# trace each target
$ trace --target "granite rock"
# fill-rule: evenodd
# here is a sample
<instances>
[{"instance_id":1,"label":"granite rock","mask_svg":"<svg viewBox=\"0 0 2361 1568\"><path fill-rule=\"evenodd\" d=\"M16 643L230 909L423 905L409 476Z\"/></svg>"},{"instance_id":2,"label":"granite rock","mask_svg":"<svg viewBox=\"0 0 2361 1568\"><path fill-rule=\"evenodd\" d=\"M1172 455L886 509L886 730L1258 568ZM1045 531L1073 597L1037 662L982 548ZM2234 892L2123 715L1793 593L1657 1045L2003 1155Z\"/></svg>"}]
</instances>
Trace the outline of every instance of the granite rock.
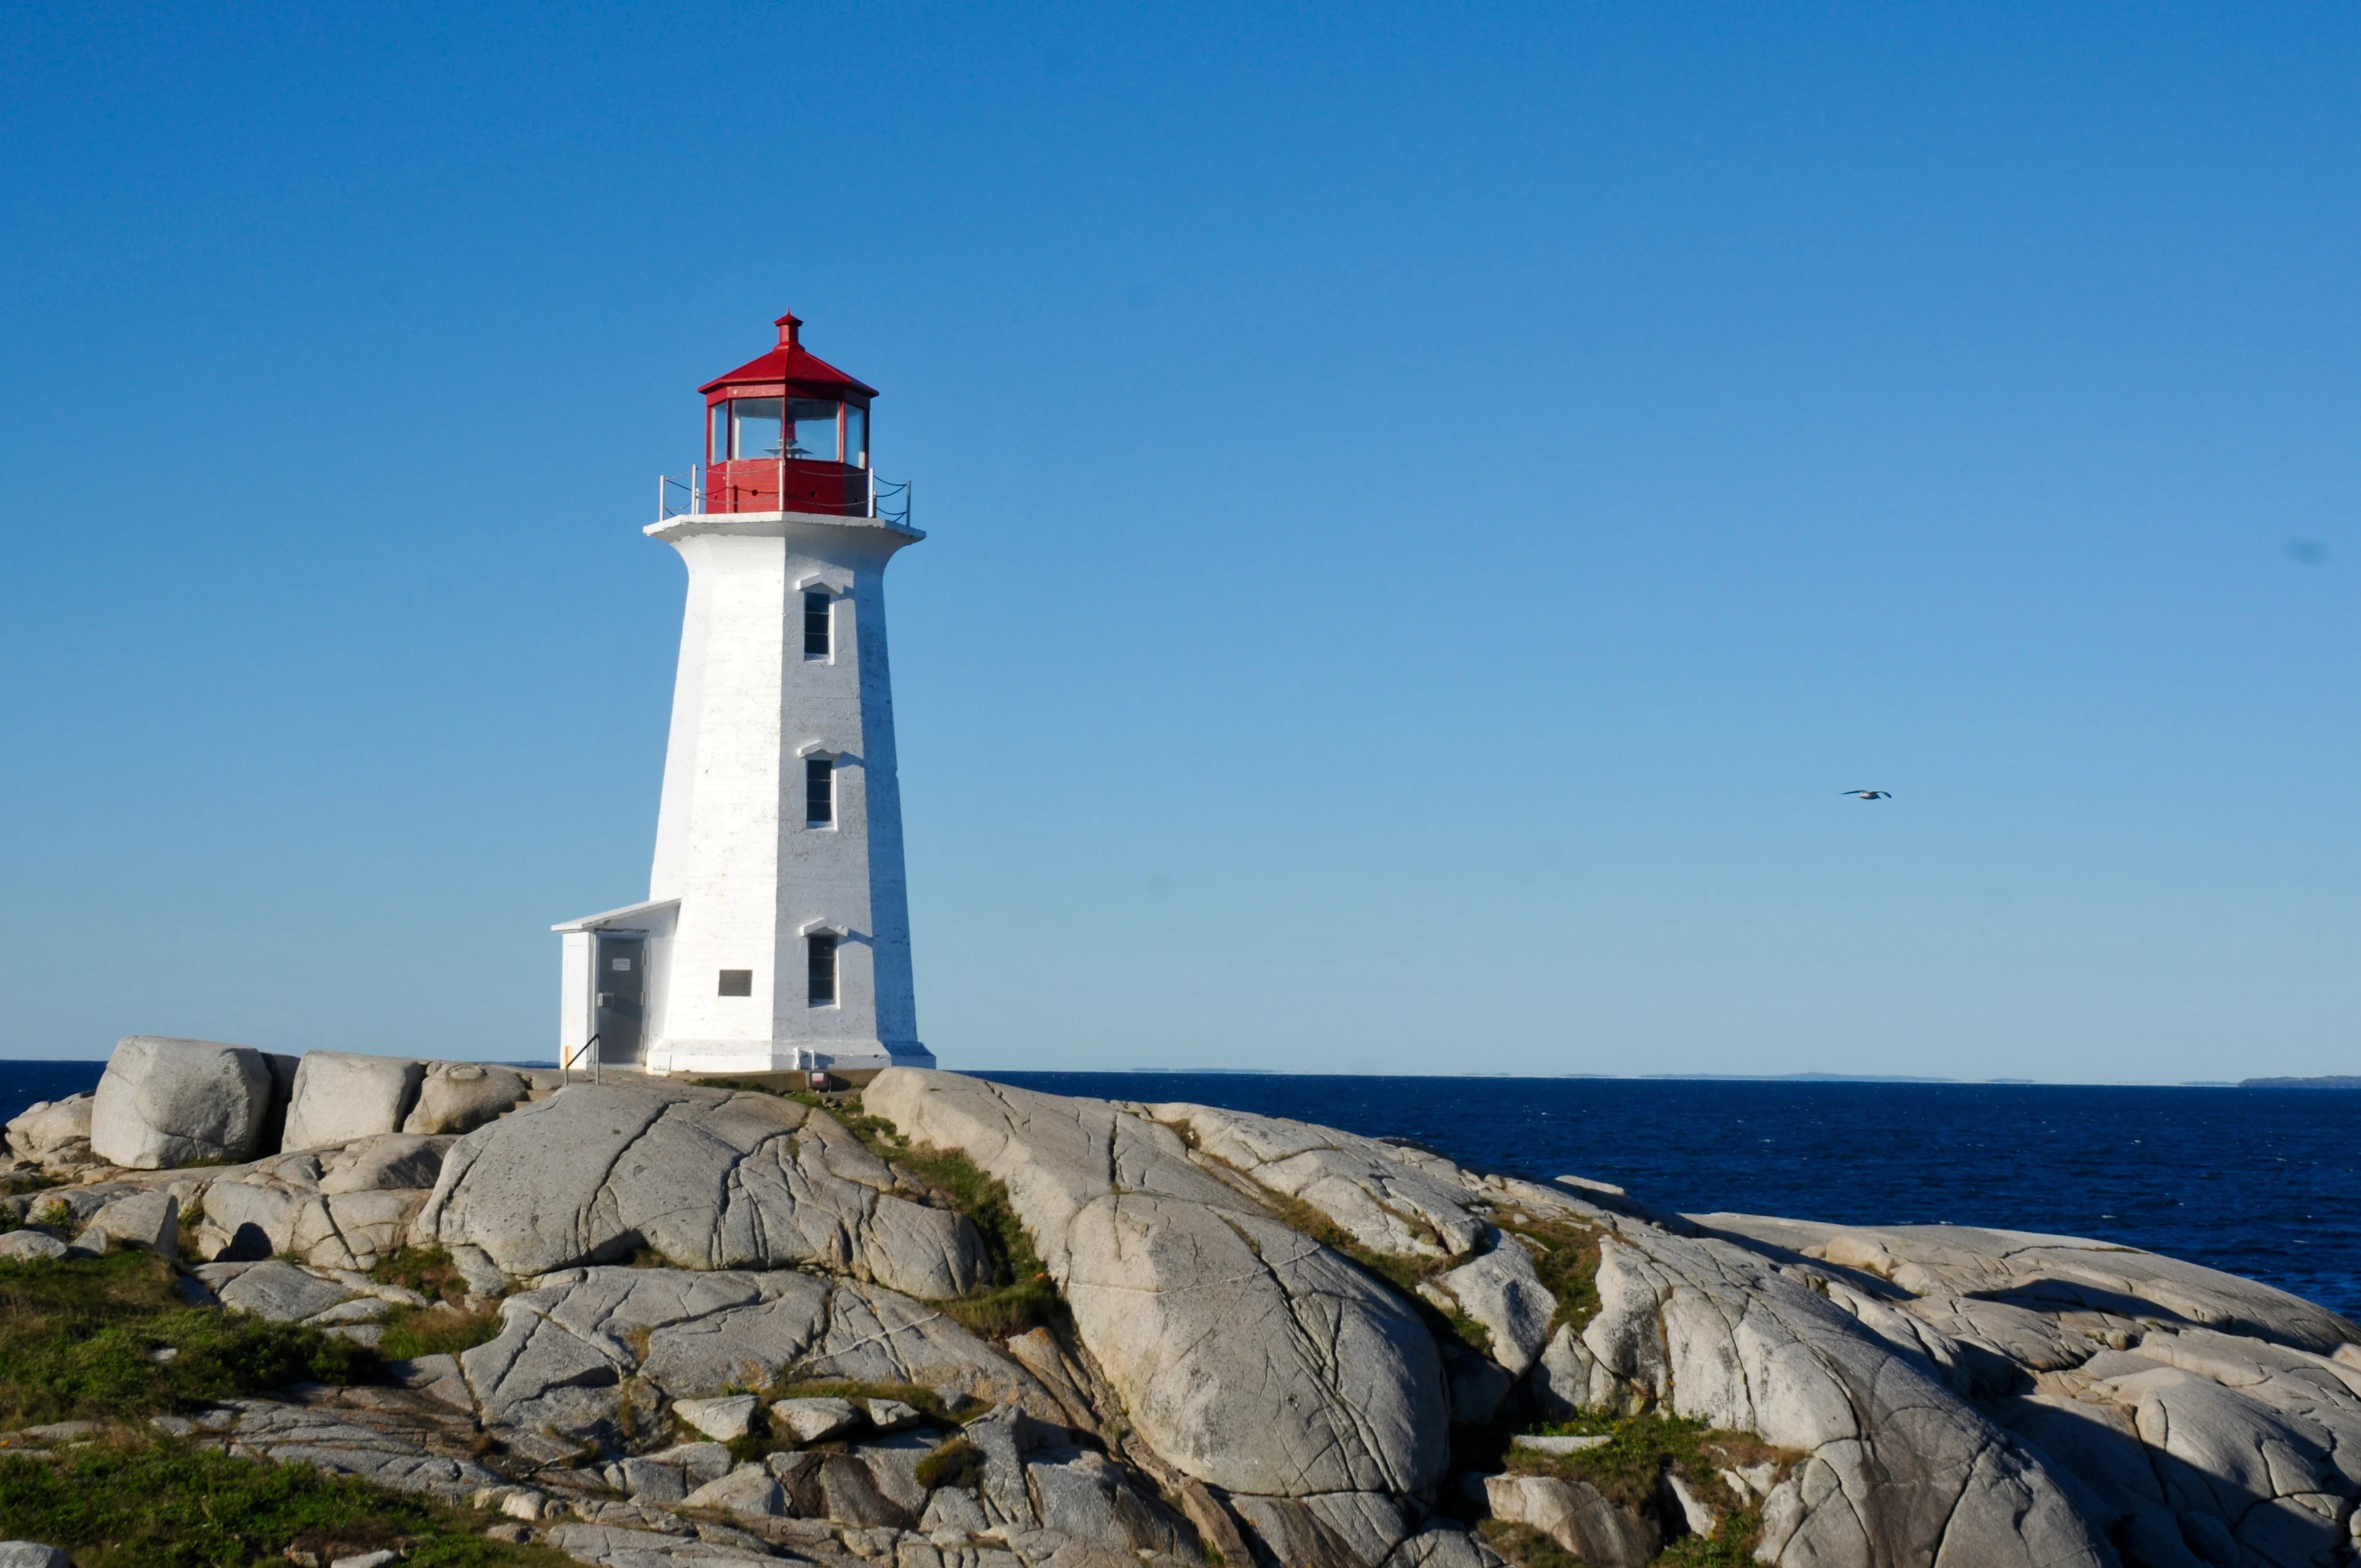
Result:
<instances>
[{"instance_id":1,"label":"granite rock","mask_svg":"<svg viewBox=\"0 0 2361 1568\"><path fill-rule=\"evenodd\" d=\"M181 1167L202 1161L240 1161L253 1157L269 1107L271 1076L259 1053L241 1046L179 1038L137 1036L121 1040L110 1058L93 1098L90 1138L94 1155L113 1165L139 1170Z\"/></svg>"},{"instance_id":2,"label":"granite rock","mask_svg":"<svg viewBox=\"0 0 2361 1568\"><path fill-rule=\"evenodd\" d=\"M72 1568L70 1557L62 1549L47 1544L18 1541L0 1541L0 1568Z\"/></svg>"},{"instance_id":3,"label":"granite rock","mask_svg":"<svg viewBox=\"0 0 2361 1568\"><path fill-rule=\"evenodd\" d=\"M283 1149L298 1150L346 1145L361 1138L400 1131L421 1086L424 1064L412 1059L330 1051L312 1051L301 1058L282 1137Z\"/></svg>"},{"instance_id":4,"label":"granite rock","mask_svg":"<svg viewBox=\"0 0 2361 1568\"><path fill-rule=\"evenodd\" d=\"M452 1148L417 1228L423 1238L478 1247L503 1271L520 1277L622 1258L644 1246L677 1266L705 1269L813 1266L852 1275L913 1296L935 1299L962 1294L982 1280L988 1260L980 1236L966 1217L902 1194L897 1178L836 1121L784 1098L674 1085L577 1085L466 1135Z\"/></svg>"},{"instance_id":5,"label":"granite rock","mask_svg":"<svg viewBox=\"0 0 2361 1568\"><path fill-rule=\"evenodd\" d=\"M509 1068L474 1063L432 1062L425 1064L416 1100L401 1124L401 1132L415 1135L456 1135L467 1133L508 1113L525 1101L532 1087L523 1074Z\"/></svg>"},{"instance_id":6,"label":"granite rock","mask_svg":"<svg viewBox=\"0 0 2361 1568\"><path fill-rule=\"evenodd\" d=\"M78 1245L101 1253L114 1245L147 1251L167 1258L178 1257L180 1238L178 1201L169 1191L148 1190L116 1198L100 1210L76 1238Z\"/></svg>"},{"instance_id":7,"label":"granite rock","mask_svg":"<svg viewBox=\"0 0 2361 1568\"><path fill-rule=\"evenodd\" d=\"M83 1168L97 1162L90 1142L94 1094L83 1091L55 1102L38 1102L6 1123L6 1141L9 1151L21 1159L46 1168Z\"/></svg>"},{"instance_id":8,"label":"granite rock","mask_svg":"<svg viewBox=\"0 0 2361 1568\"><path fill-rule=\"evenodd\" d=\"M1446 1460L1448 1411L1439 1354L1415 1311L1347 1260L1280 1223L1226 1181L1191 1163L1186 1144L1170 1127L1101 1102L1060 1099L945 1073L891 1068L867 1087L863 1103L917 1144L959 1151L1003 1184L1071 1305L1077 1331L1149 1447L1181 1474L1232 1491L1279 1496L1356 1490L1417 1492L1439 1479Z\"/></svg>"}]
</instances>

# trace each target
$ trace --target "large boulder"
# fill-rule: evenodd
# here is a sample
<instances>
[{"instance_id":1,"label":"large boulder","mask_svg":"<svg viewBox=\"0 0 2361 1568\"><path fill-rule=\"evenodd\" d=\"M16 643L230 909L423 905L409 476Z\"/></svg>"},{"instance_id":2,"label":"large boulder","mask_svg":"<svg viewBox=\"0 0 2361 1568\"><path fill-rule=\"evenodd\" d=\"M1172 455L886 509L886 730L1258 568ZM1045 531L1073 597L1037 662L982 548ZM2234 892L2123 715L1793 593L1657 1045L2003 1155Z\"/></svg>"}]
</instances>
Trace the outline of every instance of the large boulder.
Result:
<instances>
[{"instance_id":1,"label":"large boulder","mask_svg":"<svg viewBox=\"0 0 2361 1568\"><path fill-rule=\"evenodd\" d=\"M321 1158L318 1190L325 1194L352 1193L404 1189L430 1190L438 1179L445 1156L454 1139L402 1134L390 1134L357 1141Z\"/></svg>"},{"instance_id":2,"label":"large boulder","mask_svg":"<svg viewBox=\"0 0 2361 1568\"><path fill-rule=\"evenodd\" d=\"M76 1238L77 1245L104 1253L112 1244L147 1251L170 1258L179 1255L179 1206L176 1198L168 1191L151 1190L115 1199L104 1207Z\"/></svg>"},{"instance_id":3,"label":"large boulder","mask_svg":"<svg viewBox=\"0 0 2361 1568\"><path fill-rule=\"evenodd\" d=\"M510 1111L526 1099L531 1087L523 1075L505 1067L457 1062L426 1063L414 1104L402 1124L401 1131L417 1135L453 1135L468 1133Z\"/></svg>"},{"instance_id":4,"label":"large boulder","mask_svg":"<svg viewBox=\"0 0 2361 1568\"><path fill-rule=\"evenodd\" d=\"M119 1042L101 1079L93 1102L90 1137L94 1154L114 1165L140 1169L175 1168L202 1162L243 1161L254 1155L269 1105L271 1077L261 1053L242 1046L181 1038L133 1036Z\"/></svg>"},{"instance_id":5,"label":"large boulder","mask_svg":"<svg viewBox=\"0 0 2361 1568\"><path fill-rule=\"evenodd\" d=\"M425 1065L416 1060L339 1052L315 1051L304 1054L296 1071L281 1146L292 1151L344 1144L364 1137L400 1131L418 1094Z\"/></svg>"},{"instance_id":6,"label":"large boulder","mask_svg":"<svg viewBox=\"0 0 2361 1568\"><path fill-rule=\"evenodd\" d=\"M1345 1258L1285 1225L1228 1182L1191 1162L1188 1146L1174 1130L1105 1102L1038 1094L950 1073L892 1068L869 1085L862 1102L916 1143L961 1153L1002 1183L1071 1308L1076 1329L1150 1447L1185 1475L1232 1492L1292 1497L1332 1493L1419 1493L1441 1477L1447 1457L1448 1409L1439 1353L1417 1314L1402 1299Z\"/></svg>"},{"instance_id":7,"label":"large boulder","mask_svg":"<svg viewBox=\"0 0 2361 1568\"><path fill-rule=\"evenodd\" d=\"M984 1280L989 1261L980 1236L965 1216L903 1195L901 1180L835 1119L780 1097L670 1085L577 1085L469 1133L451 1147L433 1198L417 1223L422 1239L479 1249L510 1277L528 1277L575 1265L620 1260L645 1247L675 1265L708 1269L819 1265L928 1299L961 1296Z\"/></svg>"},{"instance_id":8,"label":"large boulder","mask_svg":"<svg viewBox=\"0 0 2361 1568\"><path fill-rule=\"evenodd\" d=\"M83 1167L95 1162L90 1141L94 1094L85 1091L53 1102L37 1102L5 1124L7 1149L20 1159L49 1168Z\"/></svg>"}]
</instances>

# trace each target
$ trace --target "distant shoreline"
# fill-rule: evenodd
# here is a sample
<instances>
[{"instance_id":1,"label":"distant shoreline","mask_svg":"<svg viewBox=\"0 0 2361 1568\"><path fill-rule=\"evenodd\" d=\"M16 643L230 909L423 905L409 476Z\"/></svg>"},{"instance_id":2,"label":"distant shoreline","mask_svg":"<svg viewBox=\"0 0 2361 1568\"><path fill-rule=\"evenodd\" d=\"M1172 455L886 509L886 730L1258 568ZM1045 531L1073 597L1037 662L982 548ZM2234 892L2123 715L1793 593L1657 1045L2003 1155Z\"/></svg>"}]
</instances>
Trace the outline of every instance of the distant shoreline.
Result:
<instances>
[{"instance_id":1,"label":"distant shoreline","mask_svg":"<svg viewBox=\"0 0 2361 1568\"><path fill-rule=\"evenodd\" d=\"M1291 1073L1273 1069L1147 1067L1101 1069L961 1068L949 1069L991 1079L1067 1076L1093 1070L1144 1076L1317 1077L1394 1079L1430 1078L1469 1080L1530 1079L1538 1081L1667 1082L1983 1087L2290 1090L2361 1091L2361 1075L2279 1076L2227 1080L2137 1083L2050 1081L2019 1078L1972 1080L1930 1076L1807 1072L1752 1074L1695 1072L1621 1074L1577 1072L1544 1074L1487 1072L1426 1074L1373 1073ZM44 1058L0 1057L0 1074L14 1069L102 1069L104 1057ZM490 1065L554 1069L555 1061L503 1060Z\"/></svg>"}]
</instances>

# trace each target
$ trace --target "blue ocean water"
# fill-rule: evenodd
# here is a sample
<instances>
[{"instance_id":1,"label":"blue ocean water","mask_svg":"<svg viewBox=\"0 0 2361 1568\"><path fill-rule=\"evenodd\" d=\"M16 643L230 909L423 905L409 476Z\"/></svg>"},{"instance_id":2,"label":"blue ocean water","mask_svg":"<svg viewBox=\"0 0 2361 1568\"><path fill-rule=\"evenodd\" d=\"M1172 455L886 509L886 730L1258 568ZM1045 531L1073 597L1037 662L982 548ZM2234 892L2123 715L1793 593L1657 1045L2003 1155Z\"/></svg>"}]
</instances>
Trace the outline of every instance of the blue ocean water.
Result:
<instances>
[{"instance_id":1,"label":"blue ocean water","mask_svg":"<svg viewBox=\"0 0 2361 1568\"><path fill-rule=\"evenodd\" d=\"M1053 1092L1137 1101L1190 1101L1419 1141L1468 1165L1545 1178L1566 1172L1611 1182L1653 1204L1689 1212L1729 1210L1842 1223L1971 1224L2099 1238L2174 1255L2274 1284L2361 1320L2361 1091L1486 1078L1452 1079L1244 1074L988 1072L983 1077Z\"/></svg>"},{"instance_id":2,"label":"blue ocean water","mask_svg":"<svg viewBox=\"0 0 2361 1568\"><path fill-rule=\"evenodd\" d=\"M1645 1201L1686 1212L1734 1210L1852 1223L1959 1223L2088 1236L2158 1251L2268 1282L2361 1319L2361 1091L1830 1082L1379 1077L1143 1072L1075 1073L987 1072L995 1080L1056 1092L1136 1101L1190 1101L1420 1141L1469 1165L1543 1178L1569 1172L1620 1184ZM0 1062L0 1120L32 1103L94 1087L99 1062Z\"/></svg>"}]
</instances>

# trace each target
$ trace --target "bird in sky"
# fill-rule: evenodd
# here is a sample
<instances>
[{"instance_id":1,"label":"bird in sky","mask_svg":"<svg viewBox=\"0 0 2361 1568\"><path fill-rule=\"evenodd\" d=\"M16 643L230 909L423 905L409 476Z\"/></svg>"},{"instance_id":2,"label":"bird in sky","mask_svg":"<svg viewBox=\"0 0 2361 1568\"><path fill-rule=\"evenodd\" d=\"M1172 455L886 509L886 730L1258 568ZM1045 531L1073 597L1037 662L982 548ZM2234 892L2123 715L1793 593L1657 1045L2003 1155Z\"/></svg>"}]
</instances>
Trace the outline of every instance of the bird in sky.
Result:
<instances>
[{"instance_id":1,"label":"bird in sky","mask_svg":"<svg viewBox=\"0 0 2361 1568\"><path fill-rule=\"evenodd\" d=\"M1888 791L1872 789L1861 789L1839 792L1843 795L1866 801L1894 798Z\"/></svg>"}]
</instances>

